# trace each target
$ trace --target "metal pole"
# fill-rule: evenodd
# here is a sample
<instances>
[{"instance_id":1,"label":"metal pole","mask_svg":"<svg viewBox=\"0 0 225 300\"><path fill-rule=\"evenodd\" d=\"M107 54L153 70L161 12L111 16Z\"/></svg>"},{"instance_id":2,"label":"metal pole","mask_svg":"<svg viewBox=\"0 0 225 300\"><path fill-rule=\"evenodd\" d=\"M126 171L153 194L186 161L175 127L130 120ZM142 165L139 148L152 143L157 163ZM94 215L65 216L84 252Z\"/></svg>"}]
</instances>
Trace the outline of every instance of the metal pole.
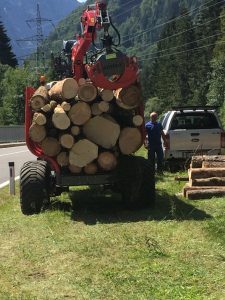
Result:
<instances>
[{"instance_id":1,"label":"metal pole","mask_svg":"<svg viewBox=\"0 0 225 300\"><path fill-rule=\"evenodd\" d=\"M9 187L10 195L15 195L15 173L14 162L10 162L8 163L9 165L9 173L10 177L9 182Z\"/></svg>"}]
</instances>

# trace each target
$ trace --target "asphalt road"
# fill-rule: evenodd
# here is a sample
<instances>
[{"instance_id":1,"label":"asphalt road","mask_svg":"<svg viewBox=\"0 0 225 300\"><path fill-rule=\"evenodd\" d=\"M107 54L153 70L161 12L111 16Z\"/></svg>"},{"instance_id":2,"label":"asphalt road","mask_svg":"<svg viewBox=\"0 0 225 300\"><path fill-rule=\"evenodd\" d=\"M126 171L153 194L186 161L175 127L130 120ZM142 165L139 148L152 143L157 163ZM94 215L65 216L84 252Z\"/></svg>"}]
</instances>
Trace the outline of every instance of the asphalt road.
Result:
<instances>
[{"instance_id":1,"label":"asphalt road","mask_svg":"<svg viewBox=\"0 0 225 300\"><path fill-rule=\"evenodd\" d=\"M36 160L36 157L32 154L30 152L26 146L20 146L18 147L0 148L0 188L6 185L8 180L9 180L9 167L8 163L10 162L14 162L15 166L15 177L19 177L20 169L24 162L32 160Z\"/></svg>"}]
</instances>

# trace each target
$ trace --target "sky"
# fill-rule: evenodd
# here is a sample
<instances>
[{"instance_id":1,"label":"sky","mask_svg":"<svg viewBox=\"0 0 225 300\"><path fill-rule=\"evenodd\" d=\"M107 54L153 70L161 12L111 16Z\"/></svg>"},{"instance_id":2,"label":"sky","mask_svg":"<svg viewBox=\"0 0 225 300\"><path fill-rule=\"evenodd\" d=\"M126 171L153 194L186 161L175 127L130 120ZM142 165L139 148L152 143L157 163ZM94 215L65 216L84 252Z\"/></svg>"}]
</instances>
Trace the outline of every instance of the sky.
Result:
<instances>
[{"instance_id":1,"label":"sky","mask_svg":"<svg viewBox=\"0 0 225 300\"><path fill-rule=\"evenodd\" d=\"M81 3L82 3L86 1L87 0L76 0Z\"/></svg>"}]
</instances>

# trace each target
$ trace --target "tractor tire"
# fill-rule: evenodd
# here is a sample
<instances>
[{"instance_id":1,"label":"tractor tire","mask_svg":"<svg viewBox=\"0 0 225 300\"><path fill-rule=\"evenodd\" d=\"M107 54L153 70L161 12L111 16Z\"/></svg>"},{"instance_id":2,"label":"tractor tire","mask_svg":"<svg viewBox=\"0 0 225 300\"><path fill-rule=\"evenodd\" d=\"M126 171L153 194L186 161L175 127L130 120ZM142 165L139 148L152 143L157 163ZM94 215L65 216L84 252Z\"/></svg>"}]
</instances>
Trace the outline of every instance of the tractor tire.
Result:
<instances>
[{"instance_id":1,"label":"tractor tire","mask_svg":"<svg viewBox=\"0 0 225 300\"><path fill-rule=\"evenodd\" d=\"M23 214L28 215L36 214L40 213L44 205L48 204L50 200L49 194L50 174L50 169L46 161L37 160L39 161L30 161L25 163L22 167L20 173L20 202L21 210Z\"/></svg>"},{"instance_id":2,"label":"tractor tire","mask_svg":"<svg viewBox=\"0 0 225 300\"><path fill-rule=\"evenodd\" d=\"M142 157L132 156L123 156L120 160L118 166L118 178L119 188L124 202L130 209L143 208L149 206L153 208L155 204L155 175L154 168L150 165L148 160Z\"/></svg>"}]
</instances>

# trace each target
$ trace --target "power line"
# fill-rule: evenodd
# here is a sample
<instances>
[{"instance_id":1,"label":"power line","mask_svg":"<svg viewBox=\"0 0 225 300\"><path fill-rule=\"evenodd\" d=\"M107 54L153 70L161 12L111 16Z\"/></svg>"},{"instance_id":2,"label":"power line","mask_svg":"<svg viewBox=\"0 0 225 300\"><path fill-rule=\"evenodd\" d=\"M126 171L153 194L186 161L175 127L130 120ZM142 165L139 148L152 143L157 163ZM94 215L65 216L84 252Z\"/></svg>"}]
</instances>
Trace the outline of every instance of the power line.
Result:
<instances>
[{"instance_id":1,"label":"power line","mask_svg":"<svg viewBox=\"0 0 225 300\"><path fill-rule=\"evenodd\" d=\"M135 34L130 38L122 42L121 45L122 45L131 40L147 32L150 32L165 25L169 24L175 21L176 20L181 19L188 16L190 12L191 13L192 13L197 10L199 10L202 6L203 8L201 9L204 10L213 7L217 5L225 2L224 0L222 0L218 2L215 4L209 6L205 8L204 7L206 5L211 2L213 1L211 0L203 4L192 10L190 10L184 14L180 16L174 18L163 23L161 23L151 28L146 29ZM122 38L126 37L124 36L120 37ZM130 35L125 35L128 36Z\"/></svg>"}]
</instances>

